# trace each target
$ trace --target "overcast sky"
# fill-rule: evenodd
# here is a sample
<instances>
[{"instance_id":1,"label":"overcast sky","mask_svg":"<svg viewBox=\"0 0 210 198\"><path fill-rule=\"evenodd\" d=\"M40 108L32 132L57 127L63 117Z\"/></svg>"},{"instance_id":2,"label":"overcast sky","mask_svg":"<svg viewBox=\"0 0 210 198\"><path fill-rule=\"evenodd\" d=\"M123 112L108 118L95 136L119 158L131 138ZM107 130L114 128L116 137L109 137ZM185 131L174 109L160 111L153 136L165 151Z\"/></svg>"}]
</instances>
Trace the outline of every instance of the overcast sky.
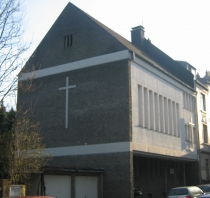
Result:
<instances>
[{"instance_id":1,"label":"overcast sky","mask_svg":"<svg viewBox=\"0 0 210 198\"><path fill-rule=\"evenodd\" d=\"M78 7L116 32L130 41L130 34L131 28L139 25L143 25L145 29L145 36L151 40L151 42L175 60L181 60L186 61L196 68L198 73L202 76L204 75L206 70L210 70L210 64L209 60L210 54L210 0L104 0L73 0L70 2ZM29 53L31 54L40 42L59 15L68 3L68 0L25 0L24 7L25 5L27 28L24 39L33 40L33 45Z\"/></svg>"}]
</instances>

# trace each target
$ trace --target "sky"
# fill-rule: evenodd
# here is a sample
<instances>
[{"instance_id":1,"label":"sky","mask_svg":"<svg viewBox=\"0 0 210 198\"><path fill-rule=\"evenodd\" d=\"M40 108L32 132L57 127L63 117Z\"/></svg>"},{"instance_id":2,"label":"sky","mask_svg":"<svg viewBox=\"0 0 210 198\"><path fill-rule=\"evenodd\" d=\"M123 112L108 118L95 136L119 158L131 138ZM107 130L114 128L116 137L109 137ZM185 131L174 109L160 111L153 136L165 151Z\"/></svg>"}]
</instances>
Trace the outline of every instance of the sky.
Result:
<instances>
[{"instance_id":1,"label":"sky","mask_svg":"<svg viewBox=\"0 0 210 198\"><path fill-rule=\"evenodd\" d=\"M32 41L32 46L27 56L30 56L58 17L69 1L84 11L128 40L131 41L131 28L136 26L143 25L145 29L145 37L150 39L153 44L175 60L179 60L186 61L198 70L197 71L203 78L206 70L210 71L210 63L209 59L210 55L210 0L105 0L51 0L25 0L24 5L26 30L24 36L26 41Z\"/></svg>"}]
</instances>

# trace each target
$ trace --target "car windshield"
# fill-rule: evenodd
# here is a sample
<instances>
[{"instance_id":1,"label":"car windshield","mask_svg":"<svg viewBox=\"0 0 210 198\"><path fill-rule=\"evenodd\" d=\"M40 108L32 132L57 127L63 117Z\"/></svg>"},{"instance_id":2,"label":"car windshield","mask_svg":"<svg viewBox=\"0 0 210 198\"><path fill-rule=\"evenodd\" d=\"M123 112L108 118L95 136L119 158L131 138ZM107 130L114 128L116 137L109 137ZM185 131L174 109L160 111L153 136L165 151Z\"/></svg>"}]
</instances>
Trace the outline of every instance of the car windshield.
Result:
<instances>
[{"instance_id":1,"label":"car windshield","mask_svg":"<svg viewBox=\"0 0 210 198\"><path fill-rule=\"evenodd\" d=\"M169 196L180 195L188 195L188 189L184 188L180 188L182 189L171 189L169 193Z\"/></svg>"},{"instance_id":2,"label":"car windshield","mask_svg":"<svg viewBox=\"0 0 210 198\"><path fill-rule=\"evenodd\" d=\"M200 188L205 192L210 192L210 187L208 186L199 186L199 188Z\"/></svg>"}]
</instances>

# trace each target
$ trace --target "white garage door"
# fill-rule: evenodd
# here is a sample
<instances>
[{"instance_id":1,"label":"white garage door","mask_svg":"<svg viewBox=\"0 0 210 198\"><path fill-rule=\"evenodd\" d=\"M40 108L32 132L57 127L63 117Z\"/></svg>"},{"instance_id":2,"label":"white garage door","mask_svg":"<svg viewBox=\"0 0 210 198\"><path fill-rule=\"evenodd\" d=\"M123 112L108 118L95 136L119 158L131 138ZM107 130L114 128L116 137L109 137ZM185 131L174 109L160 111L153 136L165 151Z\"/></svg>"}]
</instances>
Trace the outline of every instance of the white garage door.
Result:
<instances>
[{"instance_id":1,"label":"white garage door","mask_svg":"<svg viewBox=\"0 0 210 198\"><path fill-rule=\"evenodd\" d=\"M76 184L75 182L76 188L76 198L97 198L98 196L97 197L98 192L97 187L97 177L91 176L76 176Z\"/></svg>"},{"instance_id":2,"label":"white garage door","mask_svg":"<svg viewBox=\"0 0 210 198\"><path fill-rule=\"evenodd\" d=\"M65 176L57 175L59 176L53 175L45 175L44 177L46 189L46 195L52 196L56 198L71 198L71 177L69 176Z\"/></svg>"}]
</instances>

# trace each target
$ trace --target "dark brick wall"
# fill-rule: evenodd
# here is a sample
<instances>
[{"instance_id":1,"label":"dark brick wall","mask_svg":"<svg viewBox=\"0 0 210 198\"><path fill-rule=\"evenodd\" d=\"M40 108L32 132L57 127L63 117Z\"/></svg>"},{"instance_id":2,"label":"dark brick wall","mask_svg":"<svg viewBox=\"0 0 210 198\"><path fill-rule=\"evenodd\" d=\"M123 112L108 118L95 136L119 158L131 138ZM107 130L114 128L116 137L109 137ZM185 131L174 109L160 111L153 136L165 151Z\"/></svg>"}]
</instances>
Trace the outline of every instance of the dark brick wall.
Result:
<instances>
[{"instance_id":1,"label":"dark brick wall","mask_svg":"<svg viewBox=\"0 0 210 198\"><path fill-rule=\"evenodd\" d=\"M84 59L92 57L110 53L115 52L126 49L123 45L119 42L103 29L96 23L86 14L82 11L70 3L69 3L48 32L27 63L25 69L30 71L33 66L37 69L41 69L66 63ZM71 47L64 49L64 36L72 33L73 42Z\"/></svg>"},{"instance_id":2,"label":"dark brick wall","mask_svg":"<svg viewBox=\"0 0 210 198\"><path fill-rule=\"evenodd\" d=\"M55 157L50 163L50 165L60 167L64 167L81 168L103 168L104 170L103 181L104 179L103 186L103 192L104 197L102 198L114 198L118 197L123 198L132 198L133 187L131 170L132 164L129 163L132 161L132 153L128 152L124 152L126 153L111 153L107 154L87 155L75 156Z\"/></svg>"},{"instance_id":3,"label":"dark brick wall","mask_svg":"<svg viewBox=\"0 0 210 198\"><path fill-rule=\"evenodd\" d=\"M196 162L186 162L185 164L186 180L186 185L190 186L194 186L199 184L199 163L198 161Z\"/></svg>"},{"instance_id":4,"label":"dark brick wall","mask_svg":"<svg viewBox=\"0 0 210 198\"><path fill-rule=\"evenodd\" d=\"M33 84L38 88L34 91L29 93L22 94L20 90L18 96L18 105L23 105L26 110L29 106L33 106L33 110L34 112L32 120L40 122L41 126L41 133L45 136L44 141L47 147L57 147L90 144L95 144L117 142L130 141L131 137L130 133L129 116L129 71L128 60L123 60L115 62L72 71L65 73L50 76L36 79L33 80ZM58 88L66 86L66 77L69 77L69 85L76 85L77 88L69 89L69 125L68 129L65 129L65 106L66 94L65 90L58 90Z\"/></svg>"},{"instance_id":5,"label":"dark brick wall","mask_svg":"<svg viewBox=\"0 0 210 198\"><path fill-rule=\"evenodd\" d=\"M198 175L198 162L187 162L164 158L154 158L150 157L134 156L134 187L139 187L143 192L143 197L162 198L166 197L171 188L188 185L186 186L193 185L193 186L198 185L197 177ZM170 172L171 169L175 172Z\"/></svg>"}]
</instances>

